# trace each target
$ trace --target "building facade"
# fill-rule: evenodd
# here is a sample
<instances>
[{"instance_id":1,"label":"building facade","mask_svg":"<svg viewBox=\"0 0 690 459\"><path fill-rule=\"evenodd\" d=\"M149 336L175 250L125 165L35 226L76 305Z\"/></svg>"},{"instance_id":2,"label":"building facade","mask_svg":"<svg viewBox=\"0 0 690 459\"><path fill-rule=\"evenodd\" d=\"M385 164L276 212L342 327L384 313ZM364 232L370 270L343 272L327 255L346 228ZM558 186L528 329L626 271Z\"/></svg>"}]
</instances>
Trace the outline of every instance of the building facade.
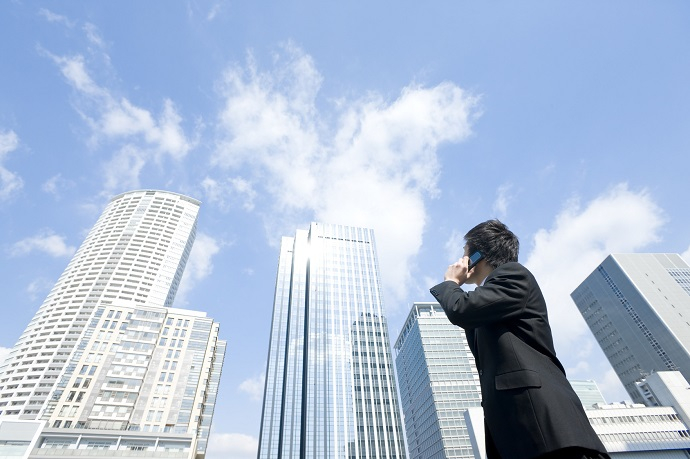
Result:
<instances>
[{"instance_id":1,"label":"building facade","mask_svg":"<svg viewBox=\"0 0 690 459\"><path fill-rule=\"evenodd\" d=\"M396 365L403 409L410 458L439 459L453 458L474 459L476 454L466 421L467 409L480 407L481 399L480 383L473 356L467 343L464 331L449 322L444 311L437 303L414 303L395 345ZM483 437L480 444L483 448Z\"/></svg>"},{"instance_id":2,"label":"building facade","mask_svg":"<svg viewBox=\"0 0 690 459\"><path fill-rule=\"evenodd\" d=\"M686 379L690 379L690 267L678 254L611 254L573 292L571 296L627 391L636 403L645 403L635 384L655 371L680 371Z\"/></svg>"},{"instance_id":3,"label":"building facade","mask_svg":"<svg viewBox=\"0 0 690 459\"><path fill-rule=\"evenodd\" d=\"M171 308L195 235L200 201L166 191L143 190L124 193L112 198L61 276L20 337L0 369L0 416L18 421L41 420L47 424L33 451L38 455L85 455L70 450L97 449L114 452L128 443L127 435L145 436L147 441L138 444L142 451L165 450L167 441L160 436L172 436L173 449L180 447L179 437L188 441L175 457L204 455L226 344L218 338L218 324L203 313ZM148 449L152 440L157 444L153 449Z\"/></svg>"},{"instance_id":4,"label":"building facade","mask_svg":"<svg viewBox=\"0 0 690 459\"><path fill-rule=\"evenodd\" d=\"M405 458L404 436L399 408L385 312L382 301L374 235L371 229L313 223L308 230L298 230L295 236L282 238L276 285L259 444L259 458L333 458L352 459L379 458L384 459Z\"/></svg>"},{"instance_id":5,"label":"building facade","mask_svg":"<svg viewBox=\"0 0 690 459\"><path fill-rule=\"evenodd\" d=\"M173 457L204 457L227 343L218 339L219 325L201 312L172 308L128 305L118 306L115 301L112 305L98 307L92 316L56 387L41 417L47 424L31 456L62 456L69 452L56 450L100 450L99 455L128 455L124 451L147 451L153 456L175 453Z\"/></svg>"},{"instance_id":6,"label":"building facade","mask_svg":"<svg viewBox=\"0 0 690 459\"><path fill-rule=\"evenodd\" d=\"M606 400L604 398L595 381L591 380L569 380L570 383L573 389L582 403L585 410L595 409L598 404L606 404Z\"/></svg>"},{"instance_id":7,"label":"building facade","mask_svg":"<svg viewBox=\"0 0 690 459\"><path fill-rule=\"evenodd\" d=\"M663 371L654 373L637 383L638 389L644 400L646 406L670 406L674 408L684 423L690 427L690 385L680 372L676 371Z\"/></svg>"},{"instance_id":8,"label":"building facade","mask_svg":"<svg viewBox=\"0 0 690 459\"><path fill-rule=\"evenodd\" d=\"M686 459L690 454L690 432L673 407L668 406L648 407L641 404L631 404L616 403L605 405L600 405L585 412L592 426L606 448L612 459Z\"/></svg>"}]
</instances>

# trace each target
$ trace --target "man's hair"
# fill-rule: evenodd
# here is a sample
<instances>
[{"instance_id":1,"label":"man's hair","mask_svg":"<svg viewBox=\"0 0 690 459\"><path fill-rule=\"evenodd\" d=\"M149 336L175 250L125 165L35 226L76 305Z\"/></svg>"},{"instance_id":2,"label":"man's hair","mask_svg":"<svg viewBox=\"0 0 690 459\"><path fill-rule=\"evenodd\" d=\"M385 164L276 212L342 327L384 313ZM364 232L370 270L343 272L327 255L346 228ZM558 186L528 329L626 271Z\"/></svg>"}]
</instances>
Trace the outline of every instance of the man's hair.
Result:
<instances>
[{"instance_id":1,"label":"man's hair","mask_svg":"<svg viewBox=\"0 0 690 459\"><path fill-rule=\"evenodd\" d=\"M495 218L479 224L470 230L464 237L469 249L469 254L480 251L489 265L496 268L508 262L514 262L518 261L519 241L516 235L510 231L506 225Z\"/></svg>"}]
</instances>

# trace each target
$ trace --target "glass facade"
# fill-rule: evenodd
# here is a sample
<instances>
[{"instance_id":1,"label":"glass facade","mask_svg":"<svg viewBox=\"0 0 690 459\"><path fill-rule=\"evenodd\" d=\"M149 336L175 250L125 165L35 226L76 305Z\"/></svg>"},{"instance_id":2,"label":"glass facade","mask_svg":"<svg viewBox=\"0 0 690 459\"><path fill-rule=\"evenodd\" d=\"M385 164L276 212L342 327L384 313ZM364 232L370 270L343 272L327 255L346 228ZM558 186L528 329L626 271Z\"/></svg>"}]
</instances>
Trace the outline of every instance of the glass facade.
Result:
<instances>
[{"instance_id":1,"label":"glass facade","mask_svg":"<svg viewBox=\"0 0 690 459\"><path fill-rule=\"evenodd\" d=\"M353 458L405 458L404 441L386 319L382 302L373 231L369 229L312 223L308 231L298 230L295 236L282 238L275 294L259 446L259 458Z\"/></svg>"},{"instance_id":2,"label":"glass facade","mask_svg":"<svg viewBox=\"0 0 690 459\"><path fill-rule=\"evenodd\" d=\"M481 389L476 367L463 330L449 322L439 303L415 303L395 344L396 362L410 458L459 458L474 459L475 455L465 419L465 412L468 408L479 407L481 403Z\"/></svg>"},{"instance_id":3,"label":"glass facade","mask_svg":"<svg viewBox=\"0 0 690 459\"><path fill-rule=\"evenodd\" d=\"M690 268L678 254L611 254L573 292L571 296L627 391L636 403L645 403L636 387L636 382L657 371L679 370L686 379L690 379L690 292L689 288Z\"/></svg>"},{"instance_id":4,"label":"glass facade","mask_svg":"<svg viewBox=\"0 0 690 459\"><path fill-rule=\"evenodd\" d=\"M585 410L593 409L596 408L597 404L605 405L606 401L600 391L595 381L591 380L569 380L570 383L573 389L582 403Z\"/></svg>"}]
</instances>

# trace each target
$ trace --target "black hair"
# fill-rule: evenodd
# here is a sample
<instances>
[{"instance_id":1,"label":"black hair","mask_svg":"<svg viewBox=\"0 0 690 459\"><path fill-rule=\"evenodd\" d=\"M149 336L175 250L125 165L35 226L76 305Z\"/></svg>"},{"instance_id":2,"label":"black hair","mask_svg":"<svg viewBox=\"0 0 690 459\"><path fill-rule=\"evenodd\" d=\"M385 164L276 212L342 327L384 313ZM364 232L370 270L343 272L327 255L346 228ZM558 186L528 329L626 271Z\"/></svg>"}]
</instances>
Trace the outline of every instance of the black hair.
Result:
<instances>
[{"instance_id":1,"label":"black hair","mask_svg":"<svg viewBox=\"0 0 690 459\"><path fill-rule=\"evenodd\" d=\"M469 254L480 251L489 265L496 268L508 262L514 262L518 261L519 246L519 241L516 235L510 231L506 225L496 219L483 222L477 225L468 232L464 237L469 250Z\"/></svg>"}]
</instances>

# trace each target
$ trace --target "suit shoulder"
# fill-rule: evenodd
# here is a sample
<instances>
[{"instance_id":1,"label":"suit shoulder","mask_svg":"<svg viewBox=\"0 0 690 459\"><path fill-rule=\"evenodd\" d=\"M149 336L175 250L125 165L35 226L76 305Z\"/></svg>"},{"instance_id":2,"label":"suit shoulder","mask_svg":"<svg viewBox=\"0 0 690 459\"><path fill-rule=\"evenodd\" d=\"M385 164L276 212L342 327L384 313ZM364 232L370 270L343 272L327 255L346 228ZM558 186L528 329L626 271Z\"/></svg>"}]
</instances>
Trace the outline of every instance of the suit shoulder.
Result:
<instances>
[{"instance_id":1,"label":"suit shoulder","mask_svg":"<svg viewBox=\"0 0 690 459\"><path fill-rule=\"evenodd\" d=\"M531 273L528 269L518 262L508 262L496 268L492 273L502 274L500 273L520 274L531 275Z\"/></svg>"},{"instance_id":2,"label":"suit shoulder","mask_svg":"<svg viewBox=\"0 0 690 459\"><path fill-rule=\"evenodd\" d=\"M494 280L495 281L500 279L506 281L515 281L531 283L536 283L536 279L528 269L518 262L508 262L496 268L489 276L486 281Z\"/></svg>"}]
</instances>

